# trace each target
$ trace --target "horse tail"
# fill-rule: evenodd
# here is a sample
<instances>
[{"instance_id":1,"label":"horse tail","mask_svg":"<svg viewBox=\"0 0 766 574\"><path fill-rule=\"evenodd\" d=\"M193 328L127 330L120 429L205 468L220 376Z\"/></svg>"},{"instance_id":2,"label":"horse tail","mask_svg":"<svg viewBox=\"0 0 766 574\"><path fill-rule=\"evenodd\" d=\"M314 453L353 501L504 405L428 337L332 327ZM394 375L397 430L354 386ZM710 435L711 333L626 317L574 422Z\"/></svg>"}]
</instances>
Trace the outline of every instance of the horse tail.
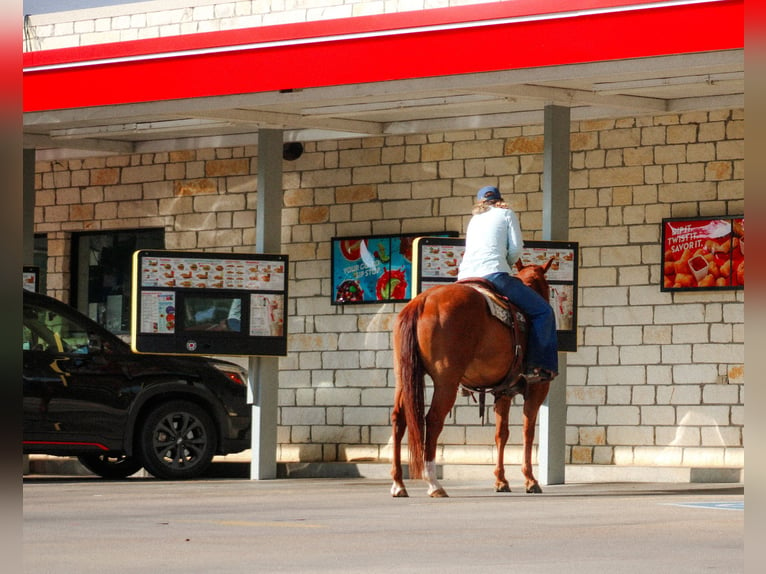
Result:
<instances>
[{"instance_id":1,"label":"horse tail","mask_svg":"<svg viewBox=\"0 0 766 574\"><path fill-rule=\"evenodd\" d=\"M404 307L398 316L395 328L396 377L400 387L408 435L409 463L409 476L414 479L422 478L424 463L425 429L425 398L424 365L418 349L417 324L422 310L422 298L416 298Z\"/></svg>"}]
</instances>

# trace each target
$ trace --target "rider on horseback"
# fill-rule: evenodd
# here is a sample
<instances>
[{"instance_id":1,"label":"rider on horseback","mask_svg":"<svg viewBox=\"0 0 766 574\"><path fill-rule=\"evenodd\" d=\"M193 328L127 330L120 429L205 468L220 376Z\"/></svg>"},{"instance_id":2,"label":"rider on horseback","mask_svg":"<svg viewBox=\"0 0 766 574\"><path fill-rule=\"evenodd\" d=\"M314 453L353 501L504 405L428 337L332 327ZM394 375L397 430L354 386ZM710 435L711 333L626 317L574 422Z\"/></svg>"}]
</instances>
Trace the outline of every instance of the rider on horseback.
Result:
<instances>
[{"instance_id":1,"label":"rider on horseback","mask_svg":"<svg viewBox=\"0 0 766 574\"><path fill-rule=\"evenodd\" d=\"M476 204L466 232L466 249L459 269L458 280L474 277L482 277L490 282L526 315L530 323L526 360L527 370L525 377L528 383L536 383L553 379L558 373L558 347L554 311L546 300L511 274L511 268L518 259L523 245L519 222L516 215L504 201L498 189L493 186L485 186L478 191Z\"/></svg>"}]
</instances>

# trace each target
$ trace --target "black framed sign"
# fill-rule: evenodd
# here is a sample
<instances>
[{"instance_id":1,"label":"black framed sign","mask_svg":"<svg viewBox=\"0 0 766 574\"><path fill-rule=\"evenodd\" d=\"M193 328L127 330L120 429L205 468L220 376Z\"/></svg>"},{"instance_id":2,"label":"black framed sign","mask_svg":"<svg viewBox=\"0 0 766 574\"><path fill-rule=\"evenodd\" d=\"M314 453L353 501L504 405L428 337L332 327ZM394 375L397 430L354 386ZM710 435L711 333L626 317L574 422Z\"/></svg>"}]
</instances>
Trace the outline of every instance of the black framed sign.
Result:
<instances>
[{"instance_id":1,"label":"black framed sign","mask_svg":"<svg viewBox=\"0 0 766 574\"><path fill-rule=\"evenodd\" d=\"M40 268L36 266L23 266L23 289L34 292L38 292L40 283Z\"/></svg>"},{"instance_id":2,"label":"black framed sign","mask_svg":"<svg viewBox=\"0 0 766 574\"><path fill-rule=\"evenodd\" d=\"M744 288L745 235L744 230L744 216L720 216L716 217L669 218L662 220L662 291L728 290Z\"/></svg>"},{"instance_id":3,"label":"black framed sign","mask_svg":"<svg viewBox=\"0 0 766 574\"><path fill-rule=\"evenodd\" d=\"M345 304L399 302L409 300L412 296L412 269L413 243L418 237L425 236L457 237L457 232L434 232L403 235L381 235L332 238L331 249L332 303L336 305Z\"/></svg>"},{"instance_id":4,"label":"black framed sign","mask_svg":"<svg viewBox=\"0 0 766 574\"><path fill-rule=\"evenodd\" d=\"M553 259L547 275L550 291L549 301L555 313L559 347L559 351L577 351L577 332L578 243L557 241L525 241L520 259L524 265L533 264L543 265ZM416 261L413 272L417 293L432 287L456 281L459 267L465 248L465 238L456 238L422 237L415 242Z\"/></svg>"},{"instance_id":5,"label":"black framed sign","mask_svg":"<svg viewBox=\"0 0 766 574\"><path fill-rule=\"evenodd\" d=\"M549 302L555 313L559 351L577 351L577 328L578 276L579 246L578 242L552 241L525 241L520 259L523 265L535 264L543 265L552 259L552 263L546 275L549 286Z\"/></svg>"},{"instance_id":6,"label":"black framed sign","mask_svg":"<svg viewBox=\"0 0 766 574\"><path fill-rule=\"evenodd\" d=\"M131 334L132 350L141 353L227 355L285 355L287 350L286 313L288 274L287 255L177 252L171 251L142 250L134 253Z\"/></svg>"},{"instance_id":7,"label":"black framed sign","mask_svg":"<svg viewBox=\"0 0 766 574\"><path fill-rule=\"evenodd\" d=\"M415 285L415 295L429 288L437 285L456 281L459 267L465 250L465 238L423 237L417 239L415 248L416 256L413 273L413 281Z\"/></svg>"}]
</instances>

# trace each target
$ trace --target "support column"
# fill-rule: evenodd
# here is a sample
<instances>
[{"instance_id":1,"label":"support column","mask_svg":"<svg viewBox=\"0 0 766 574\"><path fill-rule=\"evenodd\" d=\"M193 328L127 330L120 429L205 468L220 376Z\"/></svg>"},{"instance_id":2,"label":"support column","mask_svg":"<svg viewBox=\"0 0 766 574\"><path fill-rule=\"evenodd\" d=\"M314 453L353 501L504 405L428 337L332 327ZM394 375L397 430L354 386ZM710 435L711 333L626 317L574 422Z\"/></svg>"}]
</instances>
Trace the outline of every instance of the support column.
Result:
<instances>
[{"instance_id":1,"label":"support column","mask_svg":"<svg viewBox=\"0 0 766 574\"><path fill-rule=\"evenodd\" d=\"M277 478L276 454L277 450L278 386L278 357L251 357L249 361L249 372L250 386L247 400L252 403L251 479L256 480ZM269 130L261 129L258 133L258 165L257 188L256 237L256 253L279 253L281 248L282 176L283 143L281 130Z\"/></svg>"},{"instance_id":2,"label":"support column","mask_svg":"<svg viewBox=\"0 0 766 574\"><path fill-rule=\"evenodd\" d=\"M543 179L543 240L567 241L569 233L569 176L570 154L570 111L567 107L547 105L544 111L544 156ZM540 410L539 423L538 472L540 482L545 485L565 483L566 430L566 353L559 353L559 375L551 384L549 395Z\"/></svg>"},{"instance_id":3,"label":"support column","mask_svg":"<svg viewBox=\"0 0 766 574\"><path fill-rule=\"evenodd\" d=\"M21 228L22 252L22 265L34 265L34 220L35 198L35 184L34 180L36 152L34 148L29 149L24 148L22 158L22 223ZM10 307L20 308L22 297L19 289L12 289ZM22 473L29 473L29 455L22 454ZM14 367L19 366L10 372L22 374L22 367L20 354L18 354L18 363L14 363ZM18 192L18 188L11 184L8 191L9 195ZM46 269L41 269L40 274L46 273ZM12 286L16 288L17 284L9 282ZM21 320L20 310L17 319ZM9 213L11 218L17 214ZM18 205L12 201L10 205ZM13 376L9 374L9 378Z\"/></svg>"},{"instance_id":4,"label":"support column","mask_svg":"<svg viewBox=\"0 0 766 574\"><path fill-rule=\"evenodd\" d=\"M34 148L28 149L23 149L23 213L22 217L23 249L23 265L33 265L34 261L34 220L35 198L35 184L34 180L36 152ZM46 270L42 269L39 271L44 274Z\"/></svg>"}]
</instances>

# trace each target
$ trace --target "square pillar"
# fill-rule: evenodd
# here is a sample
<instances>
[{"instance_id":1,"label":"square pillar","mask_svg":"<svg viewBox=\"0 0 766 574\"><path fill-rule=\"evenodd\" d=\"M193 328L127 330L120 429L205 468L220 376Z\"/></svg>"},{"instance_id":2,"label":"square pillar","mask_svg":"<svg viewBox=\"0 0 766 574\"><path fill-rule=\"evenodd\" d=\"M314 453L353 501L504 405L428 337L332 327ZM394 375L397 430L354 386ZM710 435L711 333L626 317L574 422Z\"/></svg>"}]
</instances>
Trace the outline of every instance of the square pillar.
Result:
<instances>
[{"instance_id":1,"label":"square pillar","mask_svg":"<svg viewBox=\"0 0 766 574\"><path fill-rule=\"evenodd\" d=\"M567 241L569 233L569 177L570 155L570 108L548 104L544 111L544 155L543 178L543 240ZM566 430L566 353L559 353L559 376L552 381L549 394L541 408L539 416L538 477L541 484L565 484Z\"/></svg>"}]
</instances>

